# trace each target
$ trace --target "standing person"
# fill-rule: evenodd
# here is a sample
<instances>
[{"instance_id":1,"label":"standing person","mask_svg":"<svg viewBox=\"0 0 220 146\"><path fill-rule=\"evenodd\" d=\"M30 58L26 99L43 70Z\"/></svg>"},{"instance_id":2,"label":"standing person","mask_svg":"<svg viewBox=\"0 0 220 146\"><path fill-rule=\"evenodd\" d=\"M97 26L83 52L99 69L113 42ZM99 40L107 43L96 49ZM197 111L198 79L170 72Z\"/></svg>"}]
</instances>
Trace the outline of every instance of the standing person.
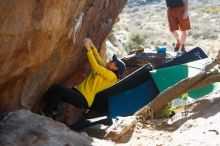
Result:
<instances>
[{"instance_id":1,"label":"standing person","mask_svg":"<svg viewBox=\"0 0 220 146\"><path fill-rule=\"evenodd\" d=\"M108 63L105 65L100 56L97 50L92 42L88 37L84 41L85 48L87 49L87 56L92 69L92 72L85 78L83 82L76 86L71 88L61 85L56 85L50 88L46 93L44 97L45 98L46 106L52 107L53 105L57 105L58 101L62 101L70 104L78 108L79 109L89 109L93 103L96 93L97 93L109 87L114 84L117 80L119 76L123 74L126 68L125 64L121 60L116 57L116 55L113 56L113 60ZM66 125L71 125L71 119L67 121Z\"/></svg>"},{"instance_id":2,"label":"standing person","mask_svg":"<svg viewBox=\"0 0 220 146\"><path fill-rule=\"evenodd\" d=\"M189 17L188 10L188 0L166 0L166 2L168 9L167 13L168 17L169 26L170 30L176 41L175 47L174 50L175 52L179 51L180 48L182 53L183 51L183 54L186 50L185 51L186 37L186 31L190 29L191 29ZM180 30L180 34L177 33L177 30Z\"/></svg>"}]
</instances>

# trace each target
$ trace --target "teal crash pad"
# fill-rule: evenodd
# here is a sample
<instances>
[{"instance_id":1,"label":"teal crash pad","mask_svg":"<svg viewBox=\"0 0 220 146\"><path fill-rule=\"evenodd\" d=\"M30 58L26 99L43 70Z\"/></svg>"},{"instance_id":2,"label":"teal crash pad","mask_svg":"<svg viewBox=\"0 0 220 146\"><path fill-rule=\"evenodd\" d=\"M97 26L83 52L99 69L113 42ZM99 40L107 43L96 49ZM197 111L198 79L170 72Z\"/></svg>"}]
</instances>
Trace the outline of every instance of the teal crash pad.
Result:
<instances>
[{"instance_id":1,"label":"teal crash pad","mask_svg":"<svg viewBox=\"0 0 220 146\"><path fill-rule=\"evenodd\" d=\"M212 60L209 58L205 59L204 59L180 65L164 68L151 71L150 70L150 74L159 91L161 92L172 86L185 78L194 76L200 72L205 65L206 64ZM211 84L202 88L201 88L188 92L189 97L193 98L194 99L199 98L210 93L214 91L220 90L220 82L216 82L216 83Z\"/></svg>"}]
</instances>

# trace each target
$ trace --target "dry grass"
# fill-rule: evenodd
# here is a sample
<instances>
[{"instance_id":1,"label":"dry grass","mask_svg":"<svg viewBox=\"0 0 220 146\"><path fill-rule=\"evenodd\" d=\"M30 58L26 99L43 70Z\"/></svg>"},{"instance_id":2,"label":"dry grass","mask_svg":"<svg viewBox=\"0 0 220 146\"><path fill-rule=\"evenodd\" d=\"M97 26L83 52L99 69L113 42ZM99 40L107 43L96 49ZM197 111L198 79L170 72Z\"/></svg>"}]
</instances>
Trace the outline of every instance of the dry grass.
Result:
<instances>
[{"instance_id":1,"label":"dry grass","mask_svg":"<svg viewBox=\"0 0 220 146\"><path fill-rule=\"evenodd\" d=\"M212 7L206 6L200 6L198 9L198 10L200 13L201 14L205 14L206 13L211 14L215 14L220 13L220 6L210 6Z\"/></svg>"}]
</instances>

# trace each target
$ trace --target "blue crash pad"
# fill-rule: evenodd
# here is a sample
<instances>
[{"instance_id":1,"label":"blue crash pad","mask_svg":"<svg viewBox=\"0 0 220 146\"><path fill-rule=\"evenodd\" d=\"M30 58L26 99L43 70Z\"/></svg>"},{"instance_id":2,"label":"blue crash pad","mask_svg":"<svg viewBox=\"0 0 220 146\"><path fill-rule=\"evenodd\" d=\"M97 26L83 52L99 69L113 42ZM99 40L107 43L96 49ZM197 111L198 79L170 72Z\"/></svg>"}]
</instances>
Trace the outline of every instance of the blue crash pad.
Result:
<instances>
[{"instance_id":1,"label":"blue crash pad","mask_svg":"<svg viewBox=\"0 0 220 146\"><path fill-rule=\"evenodd\" d=\"M130 89L120 93L111 97L110 98L108 103L109 107L109 116L112 118L114 118L118 116L128 116L133 114L138 110L147 104L155 98L159 93L159 92L154 83L153 80L150 79L150 80L143 83Z\"/></svg>"}]
</instances>

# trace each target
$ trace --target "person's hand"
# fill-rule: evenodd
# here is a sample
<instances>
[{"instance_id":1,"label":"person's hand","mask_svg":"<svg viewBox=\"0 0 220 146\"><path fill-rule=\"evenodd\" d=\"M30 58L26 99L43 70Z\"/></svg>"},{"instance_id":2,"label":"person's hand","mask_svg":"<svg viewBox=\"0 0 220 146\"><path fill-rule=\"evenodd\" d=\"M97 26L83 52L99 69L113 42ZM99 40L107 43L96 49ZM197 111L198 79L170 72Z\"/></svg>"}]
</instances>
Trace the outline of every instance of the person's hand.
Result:
<instances>
[{"instance_id":1,"label":"person's hand","mask_svg":"<svg viewBox=\"0 0 220 146\"><path fill-rule=\"evenodd\" d=\"M85 38L84 41L84 46L85 46L87 50L91 50L92 45L91 44L91 40L89 38Z\"/></svg>"},{"instance_id":2,"label":"person's hand","mask_svg":"<svg viewBox=\"0 0 220 146\"><path fill-rule=\"evenodd\" d=\"M90 39L90 44L91 48L95 48L95 46L91 40Z\"/></svg>"},{"instance_id":3,"label":"person's hand","mask_svg":"<svg viewBox=\"0 0 220 146\"><path fill-rule=\"evenodd\" d=\"M187 19L189 15L188 11L186 10L183 15L183 19Z\"/></svg>"}]
</instances>

